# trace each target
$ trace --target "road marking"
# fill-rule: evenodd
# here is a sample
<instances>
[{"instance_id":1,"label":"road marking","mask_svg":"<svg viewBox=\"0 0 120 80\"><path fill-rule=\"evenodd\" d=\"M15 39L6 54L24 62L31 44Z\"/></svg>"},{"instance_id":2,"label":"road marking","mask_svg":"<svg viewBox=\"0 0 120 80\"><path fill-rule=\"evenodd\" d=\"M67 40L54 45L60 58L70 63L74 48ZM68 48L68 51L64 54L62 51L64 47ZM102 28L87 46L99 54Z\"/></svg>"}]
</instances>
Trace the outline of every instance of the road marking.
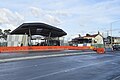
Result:
<instances>
[{"instance_id":1,"label":"road marking","mask_svg":"<svg viewBox=\"0 0 120 80\"><path fill-rule=\"evenodd\" d=\"M113 60L110 60L102 62L91 64L84 66L79 67L75 67L70 69L63 70L51 73L39 76L28 79L26 80L34 80L40 78L46 77L59 74L64 73L65 73L76 70L78 69L87 67L96 65L101 64L108 62L115 61L117 59Z\"/></svg>"},{"instance_id":2,"label":"road marking","mask_svg":"<svg viewBox=\"0 0 120 80\"><path fill-rule=\"evenodd\" d=\"M62 62L62 63L70 61L71 60L65 60L67 61L62 61L52 62L39 64L35 64L30 66L26 66L22 67L23 66L19 67L13 68L4 69L0 70L0 72L3 72L9 70L13 70L25 68L36 67L38 66L51 64ZM13 72L12 74L14 74ZM9 75L8 73L7 75ZM5 73L5 75L6 75L6 74ZM1 75L0 74L0 76L1 76ZM2 76L3 76L3 75L2 74Z\"/></svg>"},{"instance_id":3,"label":"road marking","mask_svg":"<svg viewBox=\"0 0 120 80\"><path fill-rule=\"evenodd\" d=\"M0 72L2 72L8 70L12 70L25 68L34 67L34 65L30 66L26 66L22 67L10 68L3 70L5 69L1 69ZM56 63L58 62L50 62L48 63L44 63L37 65L39 66L40 65L44 65L49 64ZM61 62L66 62L71 60L66 60L68 61L58 61ZM66 54L68 54L67 52ZM79 62L78 60L77 62ZM80 62L81 62L81 61L80 60Z\"/></svg>"},{"instance_id":4,"label":"road marking","mask_svg":"<svg viewBox=\"0 0 120 80\"><path fill-rule=\"evenodd\" d=\"M120 77L120 75L116 77L111 80L118 80Z\"/></svg>"}]
</instances>

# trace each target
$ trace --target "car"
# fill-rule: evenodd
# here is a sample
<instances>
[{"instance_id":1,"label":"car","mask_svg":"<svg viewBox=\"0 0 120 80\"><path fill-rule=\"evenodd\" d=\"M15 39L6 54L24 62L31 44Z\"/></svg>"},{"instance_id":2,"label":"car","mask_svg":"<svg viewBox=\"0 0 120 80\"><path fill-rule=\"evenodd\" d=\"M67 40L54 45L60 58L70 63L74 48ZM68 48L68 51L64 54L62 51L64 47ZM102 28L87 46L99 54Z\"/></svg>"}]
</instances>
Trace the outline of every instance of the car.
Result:
<instances>
[{"instance_id":1,"label":"car","mask_svg":"<svg viewBox=\"0 0 120 80\"><path fill-rule=\"evenodd\" d=\"M120 45L114 45L113 48L113 50L120 50Z\"/></svg>"}]
</instances>

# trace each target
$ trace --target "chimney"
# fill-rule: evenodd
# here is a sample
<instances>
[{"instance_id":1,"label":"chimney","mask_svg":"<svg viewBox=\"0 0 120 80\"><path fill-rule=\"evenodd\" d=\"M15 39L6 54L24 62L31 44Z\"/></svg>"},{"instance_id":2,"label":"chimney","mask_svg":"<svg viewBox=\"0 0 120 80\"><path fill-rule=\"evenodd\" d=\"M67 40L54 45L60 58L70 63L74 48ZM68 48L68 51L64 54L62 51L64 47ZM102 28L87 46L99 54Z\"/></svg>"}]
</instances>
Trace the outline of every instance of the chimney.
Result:
<instances>
[{"instance_id":1,"label":"chimney","mask_svg":"<svg viewBox=\"0 0 120 80\"><path fill-rule=\"evenodd\" d=\"M99 34L100 34L99 30L98 33Z\"/></svg>"}]
</instances>

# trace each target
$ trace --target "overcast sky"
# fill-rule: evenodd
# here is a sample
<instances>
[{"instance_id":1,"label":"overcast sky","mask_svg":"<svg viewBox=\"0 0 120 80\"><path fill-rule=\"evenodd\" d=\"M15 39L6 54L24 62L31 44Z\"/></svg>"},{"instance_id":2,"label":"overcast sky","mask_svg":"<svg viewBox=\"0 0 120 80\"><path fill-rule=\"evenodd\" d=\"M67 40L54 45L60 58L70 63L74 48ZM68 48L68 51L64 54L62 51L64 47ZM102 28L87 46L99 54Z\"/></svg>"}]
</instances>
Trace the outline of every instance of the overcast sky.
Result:
<instances>
[{"instance_id":1,"label":"overcast sky","mask_svg":"<svg viewBox=\"0 0 120 80\"><path fill-rule=\"evenodd\" d=\"M90 34L97 33L98 30L99 31L102 33L106 34L106 30L110 30L110 23L112 23L113 29L117 31L114 32L114 35L120 35L120 13L120 0L0 0L0 28L3 29L12 29L12 30L16 28L21 24L24 22L42 22L47 23L62 29L68 33L68 36L79 34L83 35L86 33L92 33Z\"/></svg>"}]
</instances>

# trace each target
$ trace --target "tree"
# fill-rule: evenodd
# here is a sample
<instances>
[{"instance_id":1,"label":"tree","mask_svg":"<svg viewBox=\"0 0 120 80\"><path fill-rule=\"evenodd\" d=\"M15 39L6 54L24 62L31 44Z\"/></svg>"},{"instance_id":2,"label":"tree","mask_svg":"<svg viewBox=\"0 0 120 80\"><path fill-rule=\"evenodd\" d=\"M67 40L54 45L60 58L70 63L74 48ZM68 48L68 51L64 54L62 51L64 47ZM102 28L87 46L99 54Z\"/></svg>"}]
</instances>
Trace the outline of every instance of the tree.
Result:
<instances>
[{"instance_id":1,"label":"tree","mask_svg":"<svg viewBox=\"0 0 120 80\"><path fill-rule=\"evenodd\" d=\"M81 38L81 36L82 35L78 34L79 38Z\"/></svg>"},{"instance_id":2,"label":"tree","mask_svg":"<svg viewBox=\"0 0 120 80\"><path fill-rule=\"evenodd\" d=\"M90 36L90 34L86 34L86 36Z\"/></svg>"},{"instance_id":3,"label":"tree","mask_svg":"<svg viewBox=\"0 0 120 80\"><path fill-rule=\"evenodd\" d=\"M0 29L0 35L2 35L2 29Z\"/></svg>"},{"instance_id":4,"label":"tree","mask_svg":"<svg viewBox=\"0 0 120 80\"><path fill-rule=\"evenodd\" d=\"M11 31L9 28L8 30L4 30L4 34L6 35L10 34L10 30Z\"/></svg>"},{"instance_id":5,"label":"tree","mask_svg":"<svg viewBox=\"0 0 120 80\"><path fill-rule=\"evenodd\" d=\"M0 30L0 38L4 37L3 36L3 33L1 28Z\"/></svg>"},{"instance_id":6,"label":"tree","mask_svg":"<svg viewBox=\"0 0 120 80\"><path fill-rule=\"evenodd\" d=\"M7 35L9 35L11 30L9 29L5 30L4 31L3 36L5 40L7 39Z\"/></svg>"}]
</instances>

